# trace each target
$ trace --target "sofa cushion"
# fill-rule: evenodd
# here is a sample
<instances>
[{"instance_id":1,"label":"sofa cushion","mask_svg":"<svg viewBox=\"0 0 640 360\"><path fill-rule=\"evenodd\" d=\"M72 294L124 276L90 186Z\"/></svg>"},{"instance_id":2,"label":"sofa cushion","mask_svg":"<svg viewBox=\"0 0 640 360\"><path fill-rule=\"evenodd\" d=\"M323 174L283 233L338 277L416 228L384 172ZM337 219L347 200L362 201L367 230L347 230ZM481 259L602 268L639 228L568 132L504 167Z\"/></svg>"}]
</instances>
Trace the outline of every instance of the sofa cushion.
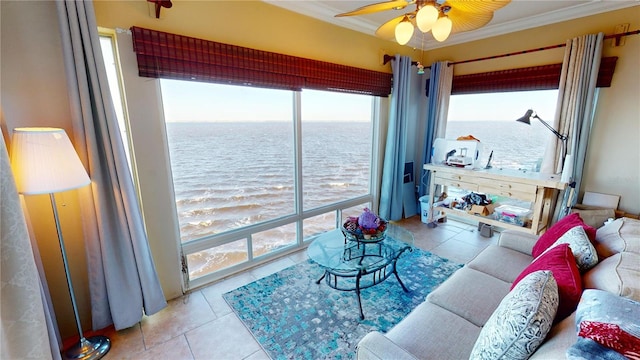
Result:
<instances>
[{"instance_id":1,"label":"sofa cushion","mask_svg":"<svg viewBox=\"0 0 640 360\"><path fill-rule=\"evenodd\" d=\"M547 251L534 260L518 277L513 283L512 288L527 275L538 270L551 270L558 286L559 302L558 309L555 320L556 323L574 312L580 299L582 292L582 283L580 273L576 265L575 259L568 244L560 244Z\"/></svg>"},{"instance_id":2,"label":"sofa cushion","mask_svg":"<svg viewBox=\"0 0 640 360\"><path fill-rule=\"evenodd\" d=\"M469 262L468 267L490 275L511 284L523 270L530 264L533 259L532 257L515 250L495 245L490 245L477 256L476 258Z\"/></svg>"},{"instance_id":3,"label":"sofa cushion","mask_svg":"<svg viewBox=\"0 0 640 360\"><path fill-rule=\"evenodd\" d=\"M464 267L454 273L453 275L427 296L427 301L439 306L469 321L475 325L480 326L484 325L504 297L510 291L510 284L506 282L476 270Z\"/></svg>"},{"instance_id":4,"label":"sofa cushion","mask_svg":"<svg viewBox=\"0 0 640 360\"><path fill-rule=\"evenodd\" d=\"M606 258L583 276L583 287L591 289L600 289L608 292L635 300L640 302L640 254L626 252L622 252Z\"/></svg>"},{"instance_id":5,"label":"sofa cushion","mask_svg":"<svg viewBox=\"0 0 640 360\"><path fill-rule=\"evenodd\" d=\"M598 262L597 252L582 227L578 225L567 231L549 248L545 250L545 252L557 245L562 244L568 244L575 258L578 268L581 272L585 272L589 269L595 266Z\"/></svg>"},{"instance_id":6,"label":"sofa cushion","mask_svg":"<svg viewBox=\"0 0 640 360\"><path fill-rule=\"evenodd\" d=\"M498 245L502 247L518 251L527 255L531 256L533 247L536 243L540 236L534 234L526 233L521 231L515 230L507 230L502 231L498 240Z\"/></svg>"},{"instance_id":7,"label":"sofa cushion","mask_svg":"<svg viewBox=\"0 0 640 360\"><path fill-rule=\"evenodd\" d=\"M503 300L482 329L471 353L470 359L528 359L542 342L551 328L558 306L558 288L551 271L535 271L520 281L508 295Z\"/></svg>"},{"instance_id":8,"label":"sofa cushion","mask_svg":"<svg viewBox=\"0 0 640 360\"><path fill-rule=\"evenodd\" d=\"M381 360L385 359L404 360L417 360L418 358L401 347L396 344L383 334L377 331L372 331L359 341L356 349L357 353L356 355L358 360Z\"/></svg>"},{"instance_id":9,"label":"sofa cushion","mask_svg":"<svg viewBox=\"0 0 640 360\"><path fill-rule=\"evenodd\" d=\"M596 236L594 241L594 245L601 260L602 259L624 251L628 252L632 252L640 254L640 220L628 218L620 218L605 225L597 230Z\"/></svg>"},{"instance_id":10,"label":"sofa cushion","mask_svg":"<svg viewBox=\"0 0 640 360\"><path fill-rule=\"evenodd\" d=\"M436 357L442 359L467 359L480 332L481 328L454 314L438 306L428 302L424 302L417 307L405 318L385 335L396 344L417 357L422 358ZM391 360L394 357L386 357Z\"/></svg>"},{"instance_id":11,"label":"sofa cushion","mask_svg":"<svg viewBox=\"0 0 640 360\"><path fill-rule=\"evenodd\" d=\"M575 312L568 317L553 326L542 345L533 353L529 360L539 360L564 359L567 348L571 347L578 339L575 323Z\"/></svg>"},{"instance_id":12,"label":"sofa cushion","mask_svg":"<svg viewBox=\"0 0 640 360\"><path fill-rule=\"evenodd\" d=\"M576 226L582 226L590 241L594 241L596 234L596 229L584 223L579 214L574 213L569 215L568 215L561 219L553 225L543 234L540 237L532 249L532 254L534 258L537 257L548 248L552 246L564 233Z\"/></svg>"}]
</instances>

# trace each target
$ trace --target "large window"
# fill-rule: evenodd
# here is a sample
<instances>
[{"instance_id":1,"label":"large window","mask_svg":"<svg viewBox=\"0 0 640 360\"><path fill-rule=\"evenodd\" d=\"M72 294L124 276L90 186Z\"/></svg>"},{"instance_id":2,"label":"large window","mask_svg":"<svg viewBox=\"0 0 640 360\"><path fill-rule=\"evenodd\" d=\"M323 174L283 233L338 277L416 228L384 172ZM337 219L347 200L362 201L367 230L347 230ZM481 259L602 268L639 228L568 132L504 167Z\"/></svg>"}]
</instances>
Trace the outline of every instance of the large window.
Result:
<instances>
[{"instance_id":1,"label":"large window","mask_svg":"<svg viewBox=\"0 0 640 360\"><path fill-rule=\"evenodd\" d=\"M372 144L371 111L371 98L367 96L347 95L339 93L305 90L302 94L302 130L303 164L303 198L304 210L331 204L346 198L360 196L369 194L370 169Z\"/></svg>"},{"instance_id":2,"label":"large window","mask_svg":"<svg viewBox=\"0 0 640 360\"><path fill-rule=\"evenodd\" d=\"M481 163L485 165L492 151L492 167L526 171L539 171L541 161L548 142L554 140L555 136L538 121L533 119L530 126L516 121L529 109L535 110L540 118L548 122L552 121L555 114L558 90L545 90L541 91L529 91L455 95L451 95L446 133L446 139L455 139L462 136L472 135L481 141L483 148Z\"/></svg>"},{"instance_id":3,"label":"large window","mask_svg":"<svg viewBox=\"0 0 640 360\"><path fill-rule=\"evenodd\" d=\"M291 93L286 91L168 80L161 80L174 185L182 242L281 217L295 213L294 202L294 172L293 125L291 107Z\"/></svg>"},{"instance_id":4,"label":"large window","mask_svg":"<svg viewBox=\"0 0 640 360\"><path fill-rule=\"evenodd\" d=\"M197 279L237 267L273 253L302 246L309 237L335 227L345 211L352 213L371 202L372 124L372 96L306 90L296 92L173 80L160 80L181 237L187 257L190 279Z\"/></svg>"}]
</instances>

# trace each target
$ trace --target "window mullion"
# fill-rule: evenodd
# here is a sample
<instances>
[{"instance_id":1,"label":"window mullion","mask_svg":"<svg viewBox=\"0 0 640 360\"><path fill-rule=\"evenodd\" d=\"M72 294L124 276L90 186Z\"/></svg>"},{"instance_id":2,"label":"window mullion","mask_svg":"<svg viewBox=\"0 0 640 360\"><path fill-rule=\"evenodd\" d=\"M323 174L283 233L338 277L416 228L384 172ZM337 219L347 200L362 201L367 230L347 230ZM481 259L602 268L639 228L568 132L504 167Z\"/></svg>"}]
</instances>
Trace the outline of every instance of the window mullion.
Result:
<instances>
[{"instance_id":1,"label":"window mullion","mask_svg":"<svg viewBox=\"0 0 640 360\"><path fill-rule=\"evenodd\" d=\"M302 116L301 91L293 91L293 101L294 141L294 166L295 212L299 219L296 223L297 233L297 240L299 245L303 243L303 223L302 219L303 207L303 191L302 156Z\"/></svg>"}]
</instances>

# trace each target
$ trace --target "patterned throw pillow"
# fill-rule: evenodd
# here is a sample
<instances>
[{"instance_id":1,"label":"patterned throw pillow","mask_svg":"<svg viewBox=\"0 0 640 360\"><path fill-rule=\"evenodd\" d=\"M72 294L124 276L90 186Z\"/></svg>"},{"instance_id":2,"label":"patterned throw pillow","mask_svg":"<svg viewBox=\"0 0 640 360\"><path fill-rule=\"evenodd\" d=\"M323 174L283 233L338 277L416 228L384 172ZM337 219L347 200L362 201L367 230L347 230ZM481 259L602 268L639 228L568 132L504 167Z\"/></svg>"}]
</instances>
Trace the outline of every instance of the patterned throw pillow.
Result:
<instances>
[{"instance_id":1,"label":"patterned throw pillow","mask_svg":"<svg viewBox=\"0 0 640 360\"><path fill-rule=\"evenodd\" d=\"M640 302L619 296L603 290L593 289L586 289L584 292L576 311L575 322L576 320L576 330L579 330L579 324L584 321L592 321L619 325L624 331L640 339L640 322L636 321L640 318Z\"/></svg>"},{"instance_id":2,"label":"patterned throw pillow","mask_svg":"<svg viewBox=\"0 0 640 360\"><path fill-rule=\"evenodd\" d=\"M580 322L578 336L584 338L590 339L631 359L640 359L640 338L636 337L621 329L619 325L593 321L585 321Z\"/></svg>"},{"instance_id":3,"label":"patterned throw pillow","mask_svg":"<svg viewBox=\"0 0 640 360\"><path fill-rule=\"evenodd\" d=\"M582 226L590 240L594 241L596 234L596 229L584 223L584 222L578 213L574 213L569 215L568 215L561 219L553 225L543 234L539 238L532 250L533 257L535 258L542 254L545 250L552 246L557 240L569 230L578 225Z\"/></svg>"},{"instance_id":4,"label":"patterned throw pillow","mask_svg":"<svg viewBox=\"0 0 640 360\"><path fill-rule=\"evenodd\" d=\"M578 225L570 229L563 235L548 249L545 252L557 245L567 243L571 249L576 261L577 266L581 273L583 273L595 266L598 262L598 258L596 250L590 241L582 226Z\"/></svg>"},{"instance_id":5,"label":"patterned throw pillow","mask_svg":"<svg viewBox=\"0 0 640 360\"><path fill-rule=\"evenodd\" d=\"M558 306L558 290L556 282L551 271L535 271L521 280L504 298L482 329L471 353L470 359L507 359L511 360L526 359L535 351L542 342L551 328Z\"/></svg>"}]
</instances>

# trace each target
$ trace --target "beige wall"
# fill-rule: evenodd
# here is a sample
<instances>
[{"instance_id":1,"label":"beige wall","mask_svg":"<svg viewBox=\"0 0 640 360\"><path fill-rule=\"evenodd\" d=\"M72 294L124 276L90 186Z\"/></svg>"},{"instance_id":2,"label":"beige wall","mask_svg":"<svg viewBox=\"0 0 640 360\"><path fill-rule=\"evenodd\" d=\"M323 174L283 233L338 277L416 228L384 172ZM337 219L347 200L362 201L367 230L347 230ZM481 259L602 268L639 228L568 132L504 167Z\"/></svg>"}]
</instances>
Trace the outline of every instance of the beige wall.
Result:
<instances>
[{"instance_id":1,"label":"beige wall","mask_svg":"<svg viewBox=\"0 0 640 360\"><path fill-rule=\"evenodd\" d=\"M149 3L141 1L96 1L95 6L98 25L110 28L128 28L135 25L244 46L382 71L390 71L388 66L381 66L381 53L413 55L418 60L419 52L352 31L339 28L288 12L261 2L233 1L174 1L173 9L163 9L161 19L155 19ZM1 46L0 51L1 80L0 84L2 128L4 132L19 126L58 126L70 131L69 109L55 6L51 1L0 1ZM640 61L640 35L627 37L625 47L611 48L605 43L605 55L620 56L612 87L601 91L588 158L587 173L583 189L622 195L621 208L632 213L640 213L640 152L638 139L640 135L640 103L638 99L640 80L637 65ZM611 33L617 23L631 23L630 29L640 29L640 6L567 23L425 52L425 63L440 59L460 60L560 43L573 36L596 31ZM43 249L43 259L63 337L73 336L75 332L59 252L55 252L55 232L47 199L36 197L27 200L37 239ZM86 281L86 265L82 256L82 240L75 194L63 193L61 198L69 205L63 217L65 239L76 261L71 266L84 328L90 327ZM146 219L149 227L161 229L168 226L171 232L151 245L168 298L179 293L179 274L174 267L175 245L175 219L167 220L165 212ZM557 62L561 62L562 49L458 66L455 73L466 73ZM155 126L141 143L151 144L156 137L162 138L158 108L150 108L146 116L138 116L133 135L141 137L146 126ZM143 94L147 99L135 104L139 109L159 105L158 90L151 90L154 80L140 79L149 93ZM150 179L155 171L165 171L153 162L142 162L138 164L148 168ZM145 160L152 158L153 151L143 148L135 150ZM155 192L171 190L154 188ZM160 254L158 248L169 248Z\"/></svg>"},{"instance_id":2,"label":"beige wall","mask_svg":"<svg viewBox=\"0 0 640 360\"><path fill-rule=\"evenodd\" d=\"M47 126L64 128L71 135L70 109L66 88L65 70L63 64L55 3L31 1L0 1L1 28L0 51L0 89L3 133L8 134L16 127L33 126ZM48 195L25 196L33 231L39 247L61 333L65 338L77 334L71 305L50 201ZM81 320L84 328L91 327L84 247L77 190L72 190L56 194L60 219Z\"/></svg>"},{"instance_id":3,"label":"beige wall","mask_svg":"<svg viewBox=\"0 0 640 360\"><path fill-rule=\"evenodd\" d=\"M171 9L162 9L160 19L155 18L152 4L140 1L96 1L95 5L97 22L102 27L127 29L134 25L162 31L171 32L214 41L291 55L343 64L380 71L390 72L390 65L383 66L381 52L393 54L403 51L407 54L415 53L412 49L357 32L338 27L304 16L299 15L259 1L176 1Z\"/></svg>"}]
</instances>

